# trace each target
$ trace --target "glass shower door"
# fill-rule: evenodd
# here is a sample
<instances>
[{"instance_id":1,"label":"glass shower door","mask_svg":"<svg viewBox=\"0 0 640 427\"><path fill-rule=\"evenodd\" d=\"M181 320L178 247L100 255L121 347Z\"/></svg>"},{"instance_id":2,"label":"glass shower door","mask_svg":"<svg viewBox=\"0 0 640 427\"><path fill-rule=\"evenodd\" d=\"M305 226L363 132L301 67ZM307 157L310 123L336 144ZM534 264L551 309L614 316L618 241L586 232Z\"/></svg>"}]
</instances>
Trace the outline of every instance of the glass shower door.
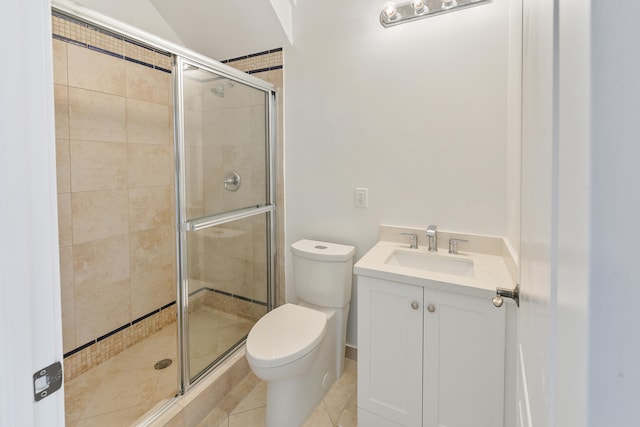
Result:
<instances>
[{"instance_id":1,"label":"glass shower door","mask_svg":"<svg viewBox=\"0 0 640 427\"><path fill-rule=\"evenodd\" d=\"M191 383L242 342L253 325L269 308L273 268L273 194L271 174L271 120L272 92L236 80L212 69L178 58L179 86L183 101L179 107L179 118L184 124L183 133L179 135L180 171L178 175L179 198L182 318L184 375Z\"/></svg>"}]
</instances>

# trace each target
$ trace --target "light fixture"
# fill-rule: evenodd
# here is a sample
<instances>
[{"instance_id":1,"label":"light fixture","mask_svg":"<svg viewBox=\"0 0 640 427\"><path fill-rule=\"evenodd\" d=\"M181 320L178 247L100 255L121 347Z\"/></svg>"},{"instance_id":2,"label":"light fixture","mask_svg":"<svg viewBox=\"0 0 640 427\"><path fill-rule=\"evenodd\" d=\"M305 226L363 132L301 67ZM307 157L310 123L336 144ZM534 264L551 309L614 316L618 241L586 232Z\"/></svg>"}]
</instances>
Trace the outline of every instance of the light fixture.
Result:
<instances>
[{"instance_id":1,"label":"light fixture","mask_svg":"<svg viewBox=\"0 0 640 427\"><path fill-rule=\"evenodd\" d=\"M423 13L425 12L425 4L424 0L411 0L411 5L416 13ZM426 11L428 11L428 7L427 9Z\"/></svg>"},{"instance_id":2,"label":"light fixture","mask_svg":"<svg viewBox=\"0 0 640 427\"><path fill-rule=\"evenodd\" d=\"M397 8L394 2L390 1L384 4L382 13L384 14L386 19L391 21L392 20L396 18L397 12Z\"/></svg>"},{"instance_id":3,"label":"light fixture","mask_svg":"<svg viewBox=\"0 0 640 427\"><path fill-rule=\"evenodd\" d=\"M390 1L384 4L380 16L380 23L385 28L418 19L458 10L485 3L491 2L491 0L412 0L407 2L398 4Z\"/></svg>"},{"instance_id":4,"label":"light fixture","mask_svg":"<svg viewBox=\"0 0 640 427\"><path fill-rule=\"evenodd\" d=\"M442 9L449 9L453 8L457 6L457 4L456 0L442 0Z\"/></svg>"}]
</instances>

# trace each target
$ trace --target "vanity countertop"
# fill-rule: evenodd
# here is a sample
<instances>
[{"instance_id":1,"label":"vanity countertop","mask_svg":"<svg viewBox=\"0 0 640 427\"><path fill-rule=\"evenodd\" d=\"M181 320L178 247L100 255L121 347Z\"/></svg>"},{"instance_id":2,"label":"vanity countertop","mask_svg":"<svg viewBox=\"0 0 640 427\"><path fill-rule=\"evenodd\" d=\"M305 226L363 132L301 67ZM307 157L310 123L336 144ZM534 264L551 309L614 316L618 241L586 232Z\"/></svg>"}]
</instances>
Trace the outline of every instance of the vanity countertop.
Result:
<instances>
[{"instance_id":1,"label":"vanity countertop","mask_svg":"<svg viewBox=\"0 0 640 427\"><path fill-rule=\"evenodd\" d=\"M436 252L428 252L426 248L410 249L408 244L389 241L380 241L375 245L354 265L354 272L358 275L421 286L444 291L460 293L481 297L490 297L496 294L496 287L511 288L515 285L503 256L495 254L489 254L460 250L458 254L450 254L445 250L440 249ZM469 275L448 274L421 268L412 268L387 262L396 253L430 257L436 257L445 262L473 263L473 273Z\"/></svg>"}]
</instances>

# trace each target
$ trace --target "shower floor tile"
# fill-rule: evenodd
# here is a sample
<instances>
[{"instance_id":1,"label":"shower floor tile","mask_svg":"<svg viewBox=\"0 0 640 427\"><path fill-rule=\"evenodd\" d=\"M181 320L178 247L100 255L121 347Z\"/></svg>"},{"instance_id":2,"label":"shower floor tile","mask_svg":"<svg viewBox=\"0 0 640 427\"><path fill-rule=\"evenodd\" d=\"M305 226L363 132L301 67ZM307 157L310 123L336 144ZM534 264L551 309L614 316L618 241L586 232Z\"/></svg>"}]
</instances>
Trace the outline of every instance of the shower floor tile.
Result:
<instances>
[{"instance_id":1,"label":"shower floor tile","mask_svg":"<svg viewBox=\"0 0 640 427\"><path fill-rule=\"evenodd\" d=\"M176 324L174 323L155 334L90 370L65 383L66 427L129 426L155 406L162 402L175 396L177 389L177 347ZM190 314L190 335L192 344L192 372L198 372L248 333L253 323L245 319L207 307L202 307ZM174 362L167 368L160 370L154 369L155 363L163 359L170 359Z\"/></svg>"},{"instance_id":2,"label":"shower floor tile","mask_svg":"<svg viewBox=\"0 0 640 427\"><path fill-rule=\"evenodd\" d=\"M220 355L234 345L242 338L247 335L255 322L228 313L222 312L207 306L203 306L189 315L190 355L191 362L190 366L191 376L196 375L208 366L212 361L212 355Z\"/></svg>"}]
</instances>

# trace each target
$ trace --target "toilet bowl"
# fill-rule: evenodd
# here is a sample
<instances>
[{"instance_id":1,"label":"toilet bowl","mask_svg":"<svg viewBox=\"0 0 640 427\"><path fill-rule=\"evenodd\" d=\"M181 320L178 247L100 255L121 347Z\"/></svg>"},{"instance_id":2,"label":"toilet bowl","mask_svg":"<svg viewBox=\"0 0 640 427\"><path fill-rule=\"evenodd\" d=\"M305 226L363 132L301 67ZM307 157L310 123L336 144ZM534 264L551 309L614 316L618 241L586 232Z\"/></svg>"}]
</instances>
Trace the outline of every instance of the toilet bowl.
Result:
<instances>
[{"instance_id":1,"label":"toilet bowl","mask_svg":"<svg viewBox=\"0 0 640 427\"><path fill-rule=\"evenodd\" d=\"M285 304L269 312L258 321L249 333L246 344L246 355L249 365L257 377L267 382L266 427L298 427L303 423L333 383L343 372L346 325L351 295L352 270L354 247L310 240L301 240L292 245L294 273L294 287L300 304Z\"/></svg>"},{"instance_id":2,"label":"toilet bowl","mask_svg":"<svg viewBox=\"0 0 640 427\"><path fill-rule=\"evenodd\" d=\"M309 370L310 366L318 356L320 345L326 334L327 326L327 317L324 313L293 304L286 304L266 314L252 329L247 340L246 352L248 361L257 376L266 381L288 378Z\"/></svg>"}]
</instances>

